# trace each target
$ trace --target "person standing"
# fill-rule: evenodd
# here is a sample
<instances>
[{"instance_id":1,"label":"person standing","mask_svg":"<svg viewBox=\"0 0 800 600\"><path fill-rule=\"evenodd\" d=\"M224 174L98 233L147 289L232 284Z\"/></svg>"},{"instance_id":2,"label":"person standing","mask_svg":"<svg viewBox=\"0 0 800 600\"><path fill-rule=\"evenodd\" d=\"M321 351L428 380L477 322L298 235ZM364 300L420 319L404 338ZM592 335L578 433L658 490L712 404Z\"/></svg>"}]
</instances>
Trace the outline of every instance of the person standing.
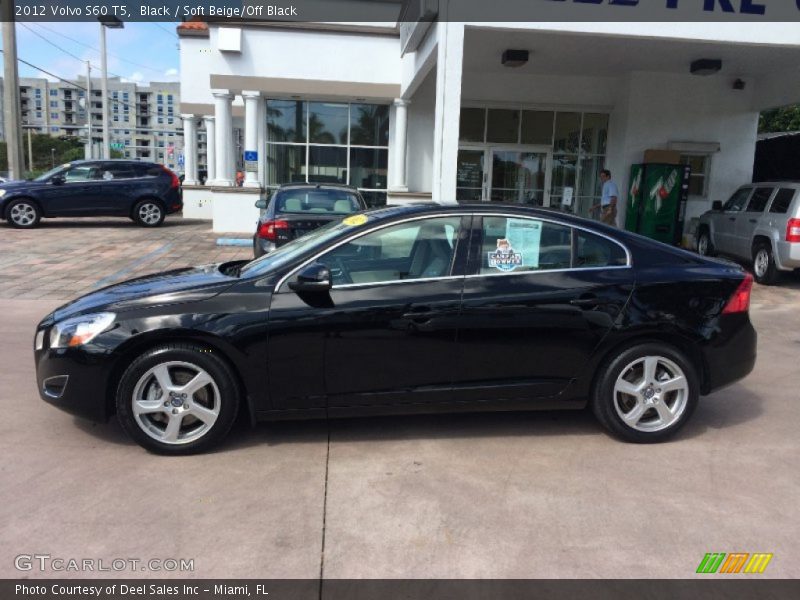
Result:
<instances>
[{"instance_id":1,"label":"person standing","mask_svg":"<svg viewBox=\"0 0 800 600\"><path fill-rule=\"evenodd\" d=\"M611 172L607 169L603 169L600 173L600 179L602 183L602 192L600 205L595 207L600 209L600 221L611 226L616 226L617 212L617 204L619 196L619 192L617 184L611 178Z\"/></svg>"}]
</instances>

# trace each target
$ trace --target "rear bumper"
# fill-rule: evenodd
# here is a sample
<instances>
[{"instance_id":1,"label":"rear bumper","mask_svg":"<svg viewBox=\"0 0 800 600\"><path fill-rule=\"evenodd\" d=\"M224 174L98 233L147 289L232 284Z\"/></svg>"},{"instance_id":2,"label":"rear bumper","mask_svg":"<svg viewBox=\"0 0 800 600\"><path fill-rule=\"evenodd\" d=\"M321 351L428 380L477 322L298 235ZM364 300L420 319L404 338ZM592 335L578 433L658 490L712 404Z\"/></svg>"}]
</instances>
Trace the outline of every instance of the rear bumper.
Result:
<instances>
[{"instance_id":1,"label":"rear bumper","mask_svg":"<svg viewBox=\"0 0 800 600\"><path fill-rule=\"evenodd\" d=\"M703 349L706 372L702 391L703 395L709 394L744 378L752 371L755 365L757 353L757 334L747 314L740 315L722 315L721 320L721 331L715 340Z\"/></svg>"},{"instance_id":2,"label":"rear bumper","mask_svg":"<svg viewBox=\"0 0 800 600\"><path fill-rule=\"evenodd\" d=\"M781 270L792 270L800 268L800 243L792 243L784 241L779 241L775 243L775 257L776 266Z\"/></svg>"},{"instance_id":3,"label":"rear bumper","mask_svg":"<svg viewBox=\"0 0 800 600\"><path fill-rule=\"evenodd\" d=\"M253 240L254 254L255 258L262 256L271 252L276 249L276 244L267 240L260 238L256 235L254 235Z\"/></svg>"}]
</instances>

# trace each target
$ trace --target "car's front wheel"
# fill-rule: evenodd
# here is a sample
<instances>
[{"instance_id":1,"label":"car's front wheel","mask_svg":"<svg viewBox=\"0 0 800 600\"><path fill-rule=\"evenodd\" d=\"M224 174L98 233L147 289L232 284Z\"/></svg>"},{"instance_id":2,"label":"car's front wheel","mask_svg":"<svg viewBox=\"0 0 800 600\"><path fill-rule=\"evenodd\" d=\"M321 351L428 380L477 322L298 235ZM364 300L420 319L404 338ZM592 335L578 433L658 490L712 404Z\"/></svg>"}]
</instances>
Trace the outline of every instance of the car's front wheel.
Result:
<instances>
[{"instance_id":1,"label":"car's front wheel","mask_svg":"<svg viewBox=\"0 0 800 600\"><path fill-rule=\"evenodd\" d=\"M705 256L713 256L715 251L712 243L710 237L708 230L704 229L700 233L698 239L697 246L697 250L700 255Z\"/></svg>"},{"instance_id":2,"label":"car's front wheel","mask_svg":"<svg viewBox=\"0 0 800 600\"><path fill-rule=\"evenodd\" d=\"M699 393L699 382L693 366L680 352L666 345L646 343L631 347L606 363L597 379L591 404L596 417L609 431L626 441L644 443L663 441L676 433L688 420L697 405Z\"/></svg>"},{"instance_id":3,"label":"car's front wheel","mask_svg":"<svg viewBox=\"0 0 800 600\"><path fill-rule=\"evenodd\" d=\"M240 397L235 378L226 362L209 349L186 344L169 344L150 350L135 360L125 371L118 386L116 402L118 418L126 432L140 445L153 452L176 455L205 451L221 441L229 432L237 415Z\"/></svg>"},{"instance_id":4,"label":"car's front wheel","mask_svg":"<svg viewBox=\"0 0 800 600\"><path fill-rule=\"evenodd\" d=\"M13 228L27 229L36 227L39 223L41 219L41 211L34 201L24 199L18 199L9 203L6 212L6 218Z\"/></svg>"},{"instance_id":5,"label":"car's front wheel","mask_svg":"<svg viewBox=\"0 0 800 600\"><path fill-rule=\"evenodd\" d=\"M152 200L141 200L135 207L133 213L133 218L135 222L144 227L156 227L162 224L166 216L164 209L159 202Z\"/></svg>"}]
</instances>

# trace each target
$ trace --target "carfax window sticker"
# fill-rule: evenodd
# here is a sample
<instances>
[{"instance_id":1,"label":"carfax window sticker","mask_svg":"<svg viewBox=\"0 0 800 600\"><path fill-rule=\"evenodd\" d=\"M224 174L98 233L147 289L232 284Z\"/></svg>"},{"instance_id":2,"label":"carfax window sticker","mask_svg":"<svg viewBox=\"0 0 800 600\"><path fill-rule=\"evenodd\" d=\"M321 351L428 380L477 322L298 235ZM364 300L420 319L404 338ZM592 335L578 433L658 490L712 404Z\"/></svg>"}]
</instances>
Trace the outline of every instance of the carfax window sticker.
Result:
<instances>
[{"instance_id":1,"label":"carfax window sticker","mask_svg":"<svg viewBox=\"0 0 800 600\"><path fill-rule=\"evenodd\" d=\"M517 253L521 255L521 262L518 266L534 269L539 269L539 255L541 242L542 222L529 219L507 219L506 230L506 239L511 248Z\"/></svg>"}]
</instances>

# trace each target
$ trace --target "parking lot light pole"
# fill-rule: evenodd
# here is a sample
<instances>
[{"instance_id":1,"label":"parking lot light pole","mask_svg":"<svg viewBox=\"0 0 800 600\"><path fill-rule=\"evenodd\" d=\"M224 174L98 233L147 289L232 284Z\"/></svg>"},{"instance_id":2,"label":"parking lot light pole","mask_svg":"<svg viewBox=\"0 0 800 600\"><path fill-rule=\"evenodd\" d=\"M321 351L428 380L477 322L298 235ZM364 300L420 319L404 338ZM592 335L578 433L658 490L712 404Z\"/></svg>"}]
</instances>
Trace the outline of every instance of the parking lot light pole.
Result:
<instances>
[{"instance_id":1,"label":"parking lot light pole","mask_svg":"<svg viewBox=\"0 0 800 600\"><path fill-rule=\"evenodd\" d=\"M102 159L108 159L111 157L110 146L110 131L108 89L107 54L106 47L106 28L123 28L124 24L121 20L114 16L102 16L98 18L100 25L101 64L102 74L102 116L103 138Z\"/></svg>"}]
</instances>

